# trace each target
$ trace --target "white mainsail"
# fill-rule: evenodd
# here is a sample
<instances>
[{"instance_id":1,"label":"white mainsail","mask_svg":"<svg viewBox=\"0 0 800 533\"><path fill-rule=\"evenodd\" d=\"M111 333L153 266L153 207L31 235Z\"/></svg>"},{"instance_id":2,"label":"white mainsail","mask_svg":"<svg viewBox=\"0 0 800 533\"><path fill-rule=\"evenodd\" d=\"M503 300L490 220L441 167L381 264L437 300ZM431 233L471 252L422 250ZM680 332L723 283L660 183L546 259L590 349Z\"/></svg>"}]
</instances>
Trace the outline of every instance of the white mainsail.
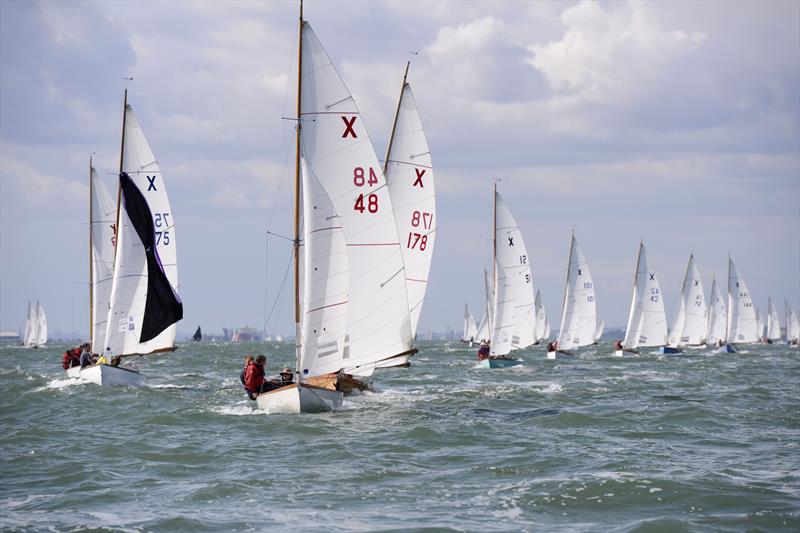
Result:
<instances>
[{"instance_id":1,"label":"white mainsail","mask_svg":"<svg viewBox=\"0 0 800 533\"><path fill-rule=\"evenodd\" d=\"M535 327L534 296L530 263L521 233L507 205L500 194L494 190L495 211L494 232L495 290L493 305L493 324L490 351L491 355L505 355L515 349L524 348L533 344Z\"/></svg>"},{"instance_id":2,"label":"white mainsail","mask_svg":"<svg viewBox=\"0 0 800 533\"><path fill-rule=\"evenodd\" d=\"M23 346L33 346L35 341L36 331L36 321L35 308L32 306L29 300L26 322L25 331L23 337Z\"/></svg>"},{"instance_id":3,"label":"white mainsail","mask_svg":"<svg viewBox=\"0 0 800 533\"><path fill-rule=\"evenodd\" d=\"M472 342L476 340L479 340L477 336L478 330L475 320L468 308L468 306L465 302L464 329L461 340L465 342Z\"/></svg>"},{"instance_id":4,"label":"white mainsail","mask_svg":"<svg viewBox=\"0 0 800 533\"><path fill-rule=\"evenodd\" d=\"M787 342L797 342L800 338L800 318L792 309L787 300L785 302L786 324L786 338Z\"/></svg>"},{"instance_id":5,"label":"white mainsail","mask_svg":"<svg viewBox=\"0 0 800 533\"><path fill-rule=\"evenodd\" d=\"M781 340L781 328L777 310L769 297L768 299L768 304L767 327L766 336L768 340L773 341Z\"/></svg>"},{"instance_id":6,"label":"white mainsail","mask_svg":"<svg viewBox=\"0 0 800 533\"><path fill-rule=\"evenodd\" d=\"M177 294L178 283L175 224L165 184L160 169L131 107L127 102L125 106L120 181L120 191L130 181L130 206L126 203L122 192L117 216L114 266L109 303L108 321L104 338L105 352L111 355L144 354L175 349L175 323L173 322L152 339L142 341L143 336L149 329L146 313L150 276L160 269L170 287L162 287L163 293L180 304ZM135 213L135 225L128 209ZM149 221L141 217L151 216Z\"/></svg>"},{"instance_id":7,"label":"white mainsail","mask_svg":"<svg viewBox=\"0 0 800 533\"><path fill-rule=\"evenodd\" d=\"M666 319L660 286L654 269L647 256L643 241L640 245L635 275L631 307L623 347L629 349L640 347L651 347L664 346L667 339Z\"/></svg>"},{"instance_id":8,"label":"white mainsail","mask_svg":"<svg viewBox=\"0 0 800 533\"><path fill-rule=\"evenodd\" d=\"M415 336L427 287L436 234L437 221L433 170L430 150L411 89L404 76L404 80L384 169L386 180L391 198L405 269L405 276L410 313L411 333Z\"/></svg>"},{"instance_id":9,"label":"white mainsail","mask_svg":"<svg viewBox=\"0 0 800 533\"><path fill-rule=\"evenodd\" d=\"M361 116L353 98L341 79L308 22L303 22L301 34L302 43L301 64L302 91L300 97L300 153L305 165L302 184L307 188L312 177L329 200L336 223L341 228L347 251L348 283L346 303L340 303L347 311L343 345L336 347L342 359L337 364L332 358L311 368L301 362L301 370L306 377L336 371L344 366L351 367L366 365L412 351L412 333L401 244L398 236L390 194ZM327 331L317 331L315 341L305 337L302 343L314 343L318 346L332 342ZM309 262L311 256L306 252L304 269L308 271L319 266ZM408 245L417 249L423 244L421 238ZM304 309L303 321L309 321L308 313L314 309Z\"/></svg>"},{"instance_id":10,"label":"white mainsail","mask_svg":"<svg viewBox=\"0 0 800 533\"><path fill-rule=\"evenodd\" d=\"M599 342L602 337L603 333L604 333L605 325L604 319L602 319L599 324L596 330L594 335L594 339L595 343Z\"/></svg>"},{"instance_id":11,"label":"white mainsail","mask_svg":"<svg viewBox=\"0 0 800 533\"><path fill-rule=\"evenodd\" d=\"M756 318L756 323L757 337L760 341L764 338L765 334L765 325L759 310L756 306L755 310Z\"/></svg>"},{"instance_id":12,"label":"white mainsail","mask_svg":"<svg viewBox=\"0 0 800 533\"><path fill-rule=\"evenodd\" d=\"M539 289L536 290L535 299L536 326L535 338L536 342L540 342L549 336L549 331L546 329L549 324L540 291Z\"/></svg>"},{"instance_id":13,"label":"white mainsail","mask_svg":"<svg viewBox=\"0 0 800 533\"><path fill-rule=\"evenodd\" d=\"M708 309L708 325L706 335L706 343L712 345L717 345L720 341L725 342L726 338L726 327L727 317L726 304L719 291L715 278L712 278L712 286Z\"/></svg>"},{"instance_id":14,"label":"white mainsail","mask_svg":"<svg viewBox=\"0 0 800 533\"><path fill-rule=\"evenodd\" d=\"M706 341L708 313L704 297L701 278L695 263L693 254L690 254L686 269L678 305L672 327L670 331L668 344L672 346L703 345Z\"/></svg>"},{"instance_id":15,"label":"white mainsail","mask_svg":"<svg viewBox=\"0 0 800 533\"><path fill-rule=\"evenodd\" d=\"M568 350L590 345L595 342L596 325L596 314L595 291L591 274L588 264L573 234L571 240L565 289L561 327L558 339L558 350Z\"/></svg>"},{"instance_id":16,"label":"white mainsail","mask_svg":"<svg viewBox=\"0 0 800 533\"><path fill-rule=\"evenodd\" d=\"M48 329L46 316L43 308L37 300L36 309L36 333L34 339L34 346L42 346L46 344L48 337Z\"/></svg>"},{"instance_id":17,"label":"white mainsail","mask_svg":"<svg viewBox=\"0 0 800 533\"><path fill-rule=\"evenodd\" d=\"M91 245L91 258L92 264L90 284L91 288L92 323L90 324L91 330L91 350L101 354L105 346L105 336L107 325L113 270L116 215L117 207L108 190L94 167L90 165L91 213L90 217Z\"/></svg>"},{"instance_id":18,"label":"white mainsail","mask_svg":"<svg viewBox=\"0 0 800 533\"><path fill-rule=\"evenodd\" d=\"M728 296L728 312L727 343L747 343L759 341L755 311L749 290L745 281L738 273L732 258L729 257Z\"/></svg>"}]
</instances>

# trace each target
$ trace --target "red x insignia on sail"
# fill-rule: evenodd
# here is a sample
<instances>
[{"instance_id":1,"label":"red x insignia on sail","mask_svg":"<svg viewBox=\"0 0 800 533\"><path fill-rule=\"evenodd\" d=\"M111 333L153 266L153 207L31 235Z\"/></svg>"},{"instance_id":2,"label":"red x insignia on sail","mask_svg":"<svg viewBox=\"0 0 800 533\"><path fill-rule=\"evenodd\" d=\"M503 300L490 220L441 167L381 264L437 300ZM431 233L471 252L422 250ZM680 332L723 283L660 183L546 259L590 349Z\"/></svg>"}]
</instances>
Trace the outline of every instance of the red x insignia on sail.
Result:
<instances>
[{"instance_id":1,"label":"red x insignia on sail","mask_svg":"<svg viewBox=\"0 0 800 533\"><path fill-rule=\"evenodd\" d=\"M341 118L345 124L346 128L341 138L345 138L349 135L352 135L353 138L357 138L356 132L354 131L353 127L357 117L355 116L348 120L348 118L342 115Z\"/></svg>"}]
</instances>

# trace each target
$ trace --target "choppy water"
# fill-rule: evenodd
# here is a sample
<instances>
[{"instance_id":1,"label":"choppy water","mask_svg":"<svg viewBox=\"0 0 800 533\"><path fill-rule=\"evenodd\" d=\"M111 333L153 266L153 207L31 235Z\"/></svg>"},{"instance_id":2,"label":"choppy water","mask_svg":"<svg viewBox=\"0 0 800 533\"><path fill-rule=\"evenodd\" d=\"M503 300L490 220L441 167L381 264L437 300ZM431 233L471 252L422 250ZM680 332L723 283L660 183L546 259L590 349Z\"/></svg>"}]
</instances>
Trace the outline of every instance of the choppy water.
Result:
<instances>
[{"instance_id":1,"label":"choppy water","mask_svg":"<svg viewBox=\"0 0 800 533\"><path fill-rule=\"evenodd\" d=\"M265 415L243 396L237 377L244 352L264 350L260 345L184 345L172 355L146 358L140 366L149 386L141 389L113 389L75 383L62 377L59 357L65 346L34 350L6 347L0 350L0 423L0 526L3 530L200 531L316 530L345 531L434 529L480 531L800 531L800 351L783 346L754 346L734 355L694 351L687 357L646 356L622 360L609 357L610 345L584 351L575 361L546 361L541 346L523 351L526 366L499 370L477 369L473 352L458 344L423 343L412 367L375 374L378 391L346 399L343 411L325 414ZM287 344L271 347L270 373L292 360L294 348Z\"/></svg>"}]
</instances>

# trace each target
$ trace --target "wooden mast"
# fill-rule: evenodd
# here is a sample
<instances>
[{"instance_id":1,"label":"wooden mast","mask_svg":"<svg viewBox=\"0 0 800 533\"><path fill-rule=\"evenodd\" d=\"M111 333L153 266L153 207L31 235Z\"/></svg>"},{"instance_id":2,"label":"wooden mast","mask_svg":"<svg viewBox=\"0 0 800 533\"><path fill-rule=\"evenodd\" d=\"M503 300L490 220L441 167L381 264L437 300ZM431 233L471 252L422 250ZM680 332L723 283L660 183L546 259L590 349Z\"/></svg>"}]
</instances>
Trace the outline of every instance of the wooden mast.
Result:
<instances>
[{"instance_id":1,"label":"wooden mast","mask_svg":"<svg viewBox=\"0 0 800 533\"><path fill-rule=\"evenodd\" d=\"M300 197L301 131L301 93L302 71L302 42L303 20L303 2L300 0L300 9L298 39L298 79L296 114L296 146L295 171L294 231L294 306L296 362L297 382L300 383L302 378L302 371L300 367L301 345L300 302L300 268L299 264L300 240Z\"/></svg>"},{"instance_id":2,"label":"wooden mast","mask_svg":"<svg viewBox=\"0 0 800 533\"><path fill-rule=\"evenodd\" d=\"M402 84L395 115L392 129L387 149L387 153L384 164L383 171L385 177L386 175L393 142L395 134L400 107L402 103L403 93L407 84L406 80L410 64L410 59L407 63L405 70Z\"/></svg>"},{"instance_id":3,"label":"wooden mast","mask_svg":"<svg viewBox=\"0 0 800 533\"><path fill-rule=\"evenodd\" d=\"M92 168L92 156L90 156L89 165L89 245L88 247L89 253L89 334L90 352L94 352L94 343L93 332L94 334L93 321L94 316L93 313L93 229L92 225L93 215L93 191Z\"/></svg>"}]
</instances>

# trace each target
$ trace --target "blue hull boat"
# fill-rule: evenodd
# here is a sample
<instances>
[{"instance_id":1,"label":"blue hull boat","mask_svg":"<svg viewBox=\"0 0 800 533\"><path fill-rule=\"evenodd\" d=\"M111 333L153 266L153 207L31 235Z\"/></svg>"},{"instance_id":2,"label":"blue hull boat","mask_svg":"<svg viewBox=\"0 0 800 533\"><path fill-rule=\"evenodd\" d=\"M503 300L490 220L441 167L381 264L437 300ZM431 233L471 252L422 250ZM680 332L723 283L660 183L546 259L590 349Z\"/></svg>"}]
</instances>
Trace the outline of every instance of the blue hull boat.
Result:
<instances>
[{"instance_id":1,"label":"blue hull boat","mask_svg":"<svg viewBox=\"0 0 800 533\"><path fill-rule=\"evenodd\" d=\"M662 354L679 354L683 353L683 351L677 348L672 347L668 346L664 346L659 348L659 352Z\"/></svg>"},{"instance_id":2,"label":"blue hull boat","mask_svg":"<svg viewBox=\"0 0 800 533\"><path fill-rule=\"evenodd\" d=\"M726 344L716 349L716 353L734 353L738 352L738 348L737 350L733 345L729 344Z\"/></svg>"},{"instance_id":3,"label":"blue hull boat","mask_svg":"<svg viewBox=\"0 0 800 533\"><path fill-rule=\"evenodd\" d=\"M481 361L480 362L481 367L493 369L494 368L504 368L517 366L521 366L524 364L521 360L510 358L493 358L489 358Z\"/></svg>"}]
</instances>

